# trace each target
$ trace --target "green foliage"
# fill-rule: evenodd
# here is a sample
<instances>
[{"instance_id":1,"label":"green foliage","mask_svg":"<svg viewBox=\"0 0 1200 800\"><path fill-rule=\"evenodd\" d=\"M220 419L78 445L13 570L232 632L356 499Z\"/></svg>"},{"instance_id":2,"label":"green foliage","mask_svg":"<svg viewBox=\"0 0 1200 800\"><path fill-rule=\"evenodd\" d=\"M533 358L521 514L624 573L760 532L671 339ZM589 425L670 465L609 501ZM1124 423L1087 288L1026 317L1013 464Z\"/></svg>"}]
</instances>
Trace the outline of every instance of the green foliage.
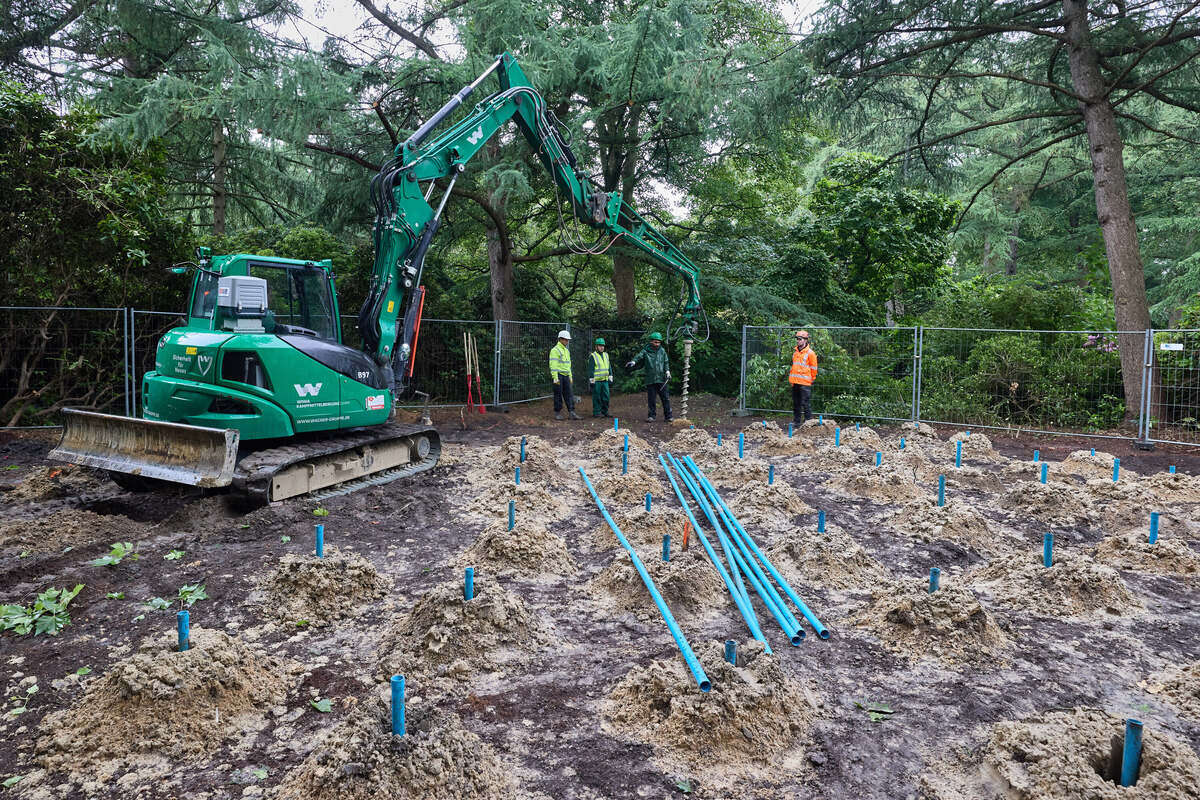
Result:
<instances>
[{"instance_id":1,"label":"green foliage","mask_svg":"<svg viewBox=\"0 0 1200 800\"><path fill-rule=\"evenodd\" d=\"M165 560L180 560L185 555L185 551L173 549L167 553L164 557Z\"/></svg>"},{"instance_id":2,"label":"green foliage","mask_svg":"<svg viewBox=\"0 0 1200 800\"><path fill-rule=\"evenodd\" d=\"M329 713L332 707L331 702L327 697L322 699L310 700L310 705L317 711L323 713Z\"/></svg>"},{"instance_id":3,"label":"green foliage","mask_svg":"<svg viewBox=\"0 0 1200 800\"><path fill-rule=\"evenodd\" d=\"M40 593L32 606L8 605L0 606L0 632L11 630L20 635L26 635L32 632L35 636L43 634L55 636L71 621L67 607L83 588L83 584L77 584L72 590L52 588Z\"/></svg>"},{"instance_id":4,"label":"green foliage","mask_svg":"<svg viewBox=\"0 0 1200 800\"><path fill-rule=\"evenodd\" d=\"M125 594L122 592L110 592L105 595L106 599L122 600L125 599Z\"/></svg>"},{"instance_id":5,"label":"green foliage","mask_svg":"<svg viewBox=\"0 0 1200 800\"><path fill-rule=\"evenodd\" d=\"M114 566L119 564L127 557L134 561L138 560L139 556L134 549L134 544L127 542L117 542L111 544L111 548L110 553L87 562L90 566Z\"/></svg>"},{"instance_id":6,"label":"green foliage","mask_svg":"<svg viewBox=\"0 0 1200 800\"><path fill-rule=\"evenodd\" d=\"M1112 328L1113 313L1110 299L1073 284L1054 281L1045 275L1028 274L1010 278L996 275L978 276L946 285L932 308L924 315L923 324L930 327L962 327L1025 330L1103 330Z\"/></svg>"},{"instance_id":7,"label":"green foliage","mask_svg":"<svg viewBox=\"0 0 1200 800\"><path fill-rule=\"evenodd\" d=\"M177 600L183 608L189 608L196 602L201 600L208 599L204 584L183 585L178 592Z\"/></svg>"},{"instance_id":8,"label":"green foliage","mask_svg":"<svg viewBox=\"0 0 1200 800\"><path fill-rule=\"evenodd\" d=\"M171 607L171 602L161 597L154 597L144 603L144 606L152 610L165 610Z\"/></svg>"}]
</instances>

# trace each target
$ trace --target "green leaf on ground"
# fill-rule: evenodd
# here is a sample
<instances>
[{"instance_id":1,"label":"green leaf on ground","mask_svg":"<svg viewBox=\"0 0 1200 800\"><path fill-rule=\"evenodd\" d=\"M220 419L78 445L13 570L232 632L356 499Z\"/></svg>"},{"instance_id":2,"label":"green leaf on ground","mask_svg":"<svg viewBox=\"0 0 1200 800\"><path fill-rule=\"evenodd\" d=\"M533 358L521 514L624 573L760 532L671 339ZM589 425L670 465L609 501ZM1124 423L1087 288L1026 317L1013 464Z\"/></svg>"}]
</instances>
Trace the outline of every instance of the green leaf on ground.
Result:
<instances>
[{"instance_id":1,"label":"green leaf on ground","mask_svg":"<svg viewBox=\"0 0 1200 800\"><path fill-rule=\"evenodd\" d=\"M262 780L268 777L268 770L264 768L259 767L254 769L251 774L257 779Z\"/></svg>"},{"instance_id":2,"label":"green leaf on ground","mask_svg":"<svg viewBox=\"0 0 1200 800\"><path fill-rule=\"evenodd\" d=\"M121 600L125 599L125 594L122 592L109 592L104 596L108 599Z\"/></svg>"},{"instance_id":3,"label":"green leaf on ground","mask_svg":"<svg viewBox=\"0 0 1200 800\"><path fill-rule=\"evenodd\" d=\"M200 600L208 599L205 589L205 585L201 584L183 585L179 590L178 595L178 599L184 608L189 608L196 602Z\"/></svg>"},{"instance_id":4,"label":"green leaf on ground","mask_svg":"<svg viewBox=\"0 0 1200 800\"><path fill-rule=\"evenodd\" d=\"M327 699L311 700L310 705L319 712L323 713L327 713L331 711L331 700Z\"/></svg>"},{"instance_id":5,"label":"green leaf on ground","mask_svg":"<svg viewBox=\"0 0 1200 800\"><path fill-rule=\"evenodd\" d=\"M329 515L329 511L324 508L317 508L312 511L314 516L322 517L326 517Z\"/></svg>"},{"instance_id":6,"label":"green leaf on ground","mask_svg":"<svg viewBox=\"0 0 1200 800\"><path fill-rule=\"evenodd\" d=\"M92 669L88 666L84 666L77 669L74 674L78 676L84 676L91 673Z\"/></svg>"},{"instance_id":7,"label":"green leaf on ground","mask_svg":"<svg viewBox=\"0 0 1200 800\"><path fill-rule=\"evenodd\" d=\"M690 794L693 790L690 780L682 779L678 779L675 783L676 788L686 794Z\"/></svg>"},{"instance_id":8,"label":"green leaf on ground","mask_svg":"<svg viewBox=\"0 0 1200 800\"><path fill-rule=\"evenodd\" d=\"M24 776L20 775L14 775L4 780L1 785L5 788L10 788L22 780Z\"/></svg>"},{"instance_id":9,"label":"green leaf on ground","mask_svg":"<svg viewBox=\"0 0 1200 800\"><path fill-rule=\"evenodd\" d=\"M138 556L134 549L134 544L127 542L116 542L111 544L111 549L109 554L92 560L86 563L92 566L114 566L118 564L127 557L133 560L137 560Z\"/></svg>"},{"instance_id":10,"label":"green leaf on ground","mask_svg":"<svg viewBox=\"0 0 1200 800\"><path fill-rule=\"evenodd\" d=\"M163 557L167 560L177 560L181 559L185 555L185 551L173 549Z\"/></svg>"},{"instance_id":11,"label":"green leaf on ground","mask_svg":"<svg viewBox=\"0 0 1200 800\"><path fill-rule=\"evenodd\" d=\"M291 537L288 535L283 535L279 538L281 542L286 543L291 541Z\"/></svg>"},{"instance_id":12,"label":"green leaf on ground","mask_svg":"<svg viewBox=\"0 0 1200 800\"><path fill-rule=\"evenodd\" d=\"M154 597L144 603L145 606L153 610L164 610L170 608L171 604L170 601L160 597Z\"/></svg>"}]
</instances>

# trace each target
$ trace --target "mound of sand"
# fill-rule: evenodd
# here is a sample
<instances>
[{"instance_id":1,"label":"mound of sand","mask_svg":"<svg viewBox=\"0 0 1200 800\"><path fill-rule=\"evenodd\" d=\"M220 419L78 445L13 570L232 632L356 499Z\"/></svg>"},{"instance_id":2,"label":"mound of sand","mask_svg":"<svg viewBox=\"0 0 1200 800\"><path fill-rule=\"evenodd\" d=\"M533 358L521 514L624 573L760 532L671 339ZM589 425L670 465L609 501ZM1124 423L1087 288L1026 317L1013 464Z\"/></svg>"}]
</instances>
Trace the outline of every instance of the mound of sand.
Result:
<instances>
[{"instance_id":1,"label":"mound of sand","mask_svg":"<svg viewBox=\"0 0 1200 800\"><path fill-rule=\"evenodd\" d=\"M1123 614L1139 609L1141 605L1131 593L1117 572L1110 567L1095 563L1090 557L1056 547L1051 568L1043 567L1041 549L1036 552L1024 551L999 556L973 575L973 582L989 592L998 604L1042 616L1071 616L1102 610L1117 614Z\"/></svg>"},{"instance_id":2,"label":"mound of sand","mask_svg":"<svg viewBox=\"0 0 1200 800\"><path fill-rule=\"evenodd\" d=\"M1099 451L1093 456L1089 450L1078 450L1072 452L1056 467L1066 473L1082 476L1086 479L1111 479L1115 457L1110 453ZM1122 476L1131 477L1137 474L1122 466L1120 472Z\"/></svg>"},{"instance_id":3,"label":"mound of sand","mask_svg":"<svg viewBox=\"0 0 1200 800\"><path fill-rule=\"evenodd\" d=\"M1167 670L1159 682L1145 684L1146 691L1160 696L1177 709L1179 715L1200 721L1200 660L1189 664L1176 666Z\"/></svg>"},{"instance_id":4,"label":"mound of sand","mask_svg":"<svg viewBox=\"0 0 1200 800\"><path fill-rule=\"evenodd\" d=\"M43 553L61 552L68 547L79 549L88 544L121 541L137 542L145 533L145 526L124 516L106 516L87 511L69 509L38 518L0 525L0 548L11 548Z\"/></svg>"},{"instance_id":5,"label":"mound of sand","mask_svg":"<svg viewBox=\"0 0 1200 800\"><path fill-rule=\"evenodd\" d=\"M809 433L822 433L832 437L834 428L841 426L841 423L836 419L830 416L823 416L819 415L806 421L799 427L806 429L817 429Z\"/></svg>"},{"instance_id":6,"label":"mound of sand","mask_svg":"<svg viewBox=\"0 0 1200 800\"><path fill-rule=\"evenodd\" d=\"M744 434L746 443L757 442L770 442L788 438L786 430L773 420L753 422L745 426L740 432Z\"/></svg>"},{"instance_id":7,"label":"mound of sand","mask_svg":"<svg viewBox=\"0 0 1200 800\"><path fill-rule=\"evenodd\" d=\"M928 496L930 491L916 483L914 475L908 471L895 468L885 463L882 467L861 467L855 472L837 477L833 482L836 487L852 496L864 497L886 503L900 503Z\"/></svg>"},{"instance_id":8,"label":"mound of sand","mask_svg":"<svg viewBox=\"0 0 1200 800\"><path fill-rule=\"evenodd\" d=\"M650 512L645 511L644 505L620 510L609 509L610 514L628 541L639 550L660 546L663 535L671 535L673 547L682 546L684 526L689 523L685 514L678 508L664 507L656 500ZM589 550L610 550L621 546L608 524L602 522L592 529L588 538Z\"/></svg>"},{"instance_id":9,"label":"mound of sand","mask_svg":"<svg viewBox=\"0 0 1200 800\"><path fill-rule=\"evenodd\" d=\"M631 454L640 454L653 457L656 451L654 447L632 431L626 430L614 430L610 428L606 428L587 443L586 449L593 454L604 454L614 451L621 452L624 448L625 439L628 435L629 450Z\"/></svg>"},{"instance_id":10,"label":"mound of sand","mask_svg":"<svg viewBox=\"0 0 1200 800\"><path fill-rule=\"evenodd\" d=\"M572 575L579 569L568 552L564 539L538 524L517 524L510 532L506 522L495 523L486 528L458 558L457 563L463 566L485 565L487 571L502 574L514 574L526 577L536 577L544 575Z\"/></svg>"},{"instance_id":11,"label":"mound of sand","mask_svg":"<svg viewBox=\"0 0 1200 800\"><path fill-rule=\"evenodd\" d=\"M932 497L908 502L888 518L885 523L896 530L924 542L931 542L941 540L957 543L981 552L991 552L1003 545L998 535L983 517L965 503L954 499L949 500L940 508Z\"/></svg>"},{"instance_id":12,"label":"mound of sand","mask_svg":"<svg viewBox=\"0 0 1200 800\"><path fill-rule=\"evenodd\" d=\"M1008 645L1009 640L991 613L984 608L972 592L957 582L943 583L937 592L929 593L927 580L906 579L872 592L870 605L854 619L853 623L875 633L887 648L914 660L929 657L950 663L980 664L995 661Z\"/></svg>"},{"instance_id":13,"label":"mound of sand","mask_svg":"<svg viewBox=\"0 0 1200 800\"><path fill-rule=\"evenodd\" d=\"M522 436L510 436L500 445L494 455L479 460L488 475L497 481L510 482L514 480L516 467L520 467L522 481L558 484L569 480L569 472L558 462L557 447L538 436L526 436L525 461L520 462Z\"/></svg>"},{"instance_id":14,"label":"mound of sand","mask_svg":"<svg viewBox=\"0 0 1200 800\"><path fill-rule=\"evenodd\" d=\"M908 428L906 425L906 431L911 435L933 440L939 440L940 438L936 430L931 426L922 422L915 428Z\"/></svg>"},{"instance_id":15,"label":"mound of sand","mask_svg":"<svg viewBox=\"0 0 1200 800\"><path fill-rule=\"evenodd\" d=\"M248 747L265 723L264 711L283 702L297 668L221 632L192 627L190 649L181 653L174 633L146 640L134 656L117 663L102 677L92 683L71 708L46 715L37 744L38 764L52 772L64 771L78 774L84 781L109 776L141 761L140 756L177 760L199 759L232 740L243 739L234 748Z\"/></svg>"},{"instance_id":16,"label":"mound of sand","mask_svg":"<svg viewBox=\"0 0 1200 800\"><path fill-rule=\"evenodd\" d=\"M736 442L728 453L709 458L696 458L697 462L709 479L718 487L739 487L751 482L765 483L768 477L769 466L766 462L750 457L737 459Z\"/></svg>"},{"instance_id":17,"label":"mound of sand","mask_svg":"<svg viewBox=\"0 0 1200 800\"><path fill-rule=\"evenodd\" d=\"M766 551L767 557L790 583L839 589L851 589L874 585L888 578L888 572L850 535L836 526L828 525L826 532L796 531Z\"/></svg>"},{"instance_id":18,"label":"mound of sand","mask_svg":"<svg viewBox=\"0 0 1200 800\"><path fill-rule=\"evenodd\" d=\"M746 484L730 498L724 498L738 520L749 529L758 528L776 530L793 528L792 521L795 516L814 513L813 509L802 500L794 488L788 484L780 482L777 474L775 483L770 485L756 482Z\"/></svg>"},{"instance_id":19,"label":"mound of sand","mask_svg":"<svg viewBox=\"0 0 1200 800\"><path fill-rule=\"evenodd\" d=\"M1049 526L1071 526L1091 521L1094 517L1090 497L1084 490L1054 483L1031 482L1009 487L999 501L1000 507L1010 513L1020 513L1028 515Z\"/></svg>"},{"instance_id":20,"label":"mound of sand","mask_svg":"<svg viewBox=\"0 0 1200 800\"><path fill-rule=\"evenodd\" d=\"M769 772L776 778L787 751L803 746L816 713L807 690L786 676L775 655L765 654L760 643L752 641L738 647L738 667L723 660L723 643L708 641L695 648L713 688L708 694L700 692L682 657L653 661L649 665L632 669L611 692L602 705L602 726L610 734L654 746L656 757L667 766L702 774L717 783L732 783Z\"/></svg>"},{"instance_id":21,"label":"mound of sand","mask_svg":"<svg viewBox=\"0 0 1200 800\"><path fill-rule=\"evenodd\" d=\"M515 512L521 524L538 524L547 525L565 518L568 512L568 506L560 497L549 492L543 487L523 482L518 485L487 480L481 484L468 485L468 491L479 491L461 510L465 515L492 521L499 519L507 521L508 501L515 500ZM580 491L586 495L586 491L580 483Z\"/></svg>"},{"instance_id":22,"label":"mound of sand","mask_svg":"<svg viewBox=\"0 0 1200 800\"><path fill-rule=\"evenodd\" d=\"M464 728L456 715L421 705L406 708L406 735L392 736L389 709L385 703L373 697L323 739L307 758L285 777L272 796L276 800L374 800L379 797L400 800L460 800L506 800L516 795L517 786L510 769L500 762L492 748Z\"/></svg>"},{"instance_id":23,"label":"mound of sand","mask_svg":"<svg viewBox=\"0 0 1200 800\"><path fill-rule=\"evenodd\" d=\"M700 428L681 430L672 437L666 444L666 450L680 457L686 453L698 458L700 454L705 452L720 453L715 437Z\"/></svg>"},{"instance_id":24,"label":"mound of sand","mask_svg":"<svg viewBox=\"0 0 1200 800\"><path fill-rule=\"evenodd\" d=\"M1148 726L1144 729L1142 761L1138 779L1132 787L1118 787L1113 776L1120 773L1120 747L1113 758L1113 741L1123 740L1124 719L1099 710L1078 708L1045 712L1021 721L1000 722L991 727L990 736L975 762L937 769L923 776L921 788L927 796L941 800L969 797L984 800L1139 800L1195 800L1200 797L1200 760L1190 746L1163 732L1162 727Z\"/></svg>"},{"instance_id":25,"label":"mound of sand","mask_svg":"<svg viewBox=\"0 0 1200 800\"><path fill-rule=\"evenodd\" d=\"M970 458L978 460L1003 460L1004 458L995 451L988 436L978 432L967 433L966 431L960 431L946 440L942 451L947 453L950 459L954 459L957 449L956 442L962 441L962 451L964 459Z\"/></svg>"},{"instance_id":26,"label":"mound of sand","mask_svg":"<svg viewBox=\"0 0 1200 800\"><path fill-rule=\"evenodd\" d=\"M385 594L390 584L377 570L373 564L358 554L342 551L333 547L325 547L325 556L287 554L280 559L278 567L263 581L260 588L268 594L261 607L270 616L293 622L303 619L318 626L356 614L363 605Z\"/></svg>"},{"instance_id":27,"label":"mound of sand","mask_svg":"<svg viewBox=\"0 0 1200 800\"><path fill-rule=\"evenodd\" d=\"M29 475L13 488L4 493L5 501L11 503L38 502L66 498L77 498L81 495L103 491L119 491L103 471L71 464L56 464L50 466L29 468Z\"/></svg>"},{"instance_id":28,"label":"mound of sand","mask_svg":"<svg viewBox=\"0 0 1200 800\"><path fill-rule=\"evenodd\" d=\"M1002 491L1007 488L1012 489L1024 488L1025 484L1020 487L1010 487L1002 477L1001 471L993 467L986 467L964 466L960 468L955 468L952 460L935 469L931 479L936 491L936 479L938 474L946 475L947 489L972 489L989 493Z\"/></svg>"},{"instance_id":29,"label":"mound of sand","mask_svg":"<svg viewBox=\"0 0 1200 800\"><path fill-rule=\"evenodd\" d=\"M863 454L857 453L851 448L834 446L831 440L820 445L814 455L804 462L804 467L810 471L840 474L866 467L868 463L867 457ZM873 459L871 463L873 469Z\"/></svg>"},{"instance_id":30,"label":"mound of sand","mask_svg":"<svg viewBox=\"0 0 1200 800\"><path fill-rule=\"evenodd\" d=\"M864 426L856 429L852 426L841 428L840 438L842 446L868 451L872 454L876 451L882 451L884 447L883 440L873 428Z\"/></svg>"},{"instance_id":31,"label":"mound of sand","mask_svg":"<svg viewBox=\"0 0 1200 800\"><path fill-rule=\"evenodd\" d=\"M776 456L788 456L813 454L817 449L817 441L811 436L796 434L789 438L785 433L780 437L768 439L761 444L758 451L759 455Z\"/></svg>"},{"instance_id":32,"label":"mound of sand","mask_svg":"<svg viewBox=\"0 0 1200 800\"><path fill-rule=\"evenodd\" d=\"M393 624L384 634L377 657L376 674L386 678L394 674L446 677L464 679L479 671L525 660L530 651L550 642L552 636L532 615L520 597L504 590L489 576L477 573L474 585L475 597L465 602L461 579L437 585L419 599L410 613Z\"/></svg>"},{"instance_id":33,"label":"mound of sand","mask_svg":"<svg viewBox=\"0 0 1200 800\"><path fill-rule=\"evenodd\" d=\"M1164 574L1194 576L1200 574L1200 554L1193 550L1183 538L1161 535L1153 545L1148 542L1148 533L1139 531L1110 536L1101 541L1095 548L1095 556L1097 560L1116 568Z\"/></svg>"},{"instance_id":34,"label":"mound of sand","mask_svg":"<svg viewBox=\"0 0 1200 800\"><path fill-rule=\"evenodd\" d=\"M1172 474L1165 472L1160 472L1139 479L1142 487L1160 501L1176 503L1200 503L1200 477L1180 473Z\"/></svg>"},{"instance_id":35,"label":"mound of sand","mask_svg":"<svg viewBox=\"0 0 1200 800\"><path fill-rule=\"evenodd\" d=\"M661 554L652 557L639 552L643 564L673 615L679 618L702 617L733 605L725 585L698 542L691 545L687 552L679 550L680 543L673 540L670 562L661 561ZM661 615L627 552L623 548L610 564L588 583L588 591L599 600L610 603L619 609L633 612L639 619L658 619Z\"/></svg>"}]
</instances>

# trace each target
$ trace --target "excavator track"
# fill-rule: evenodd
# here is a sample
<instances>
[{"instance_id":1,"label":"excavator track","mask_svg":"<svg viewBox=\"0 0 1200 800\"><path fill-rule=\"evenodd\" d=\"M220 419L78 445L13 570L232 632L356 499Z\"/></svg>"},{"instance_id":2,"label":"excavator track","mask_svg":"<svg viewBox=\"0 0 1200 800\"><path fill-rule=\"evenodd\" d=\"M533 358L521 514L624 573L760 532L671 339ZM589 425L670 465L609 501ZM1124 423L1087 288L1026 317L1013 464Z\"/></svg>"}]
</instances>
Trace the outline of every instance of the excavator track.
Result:
<instances>
[{"instance_id":1,"label":"excavator track","mask_svg":"<svg viewBox=\"0 0 1200 800\"><path fill-rule=\"evenodd\" d=\"M234 493L253 503L264 504L301 496L319 500L394 481L432 468L437 464L441 450L440 436L435 428L418 425L387 424L382 426L348 431L335 437L309 440L251 452L240 459L235 468L231 488Z\"/></svg>"}]
</instances>

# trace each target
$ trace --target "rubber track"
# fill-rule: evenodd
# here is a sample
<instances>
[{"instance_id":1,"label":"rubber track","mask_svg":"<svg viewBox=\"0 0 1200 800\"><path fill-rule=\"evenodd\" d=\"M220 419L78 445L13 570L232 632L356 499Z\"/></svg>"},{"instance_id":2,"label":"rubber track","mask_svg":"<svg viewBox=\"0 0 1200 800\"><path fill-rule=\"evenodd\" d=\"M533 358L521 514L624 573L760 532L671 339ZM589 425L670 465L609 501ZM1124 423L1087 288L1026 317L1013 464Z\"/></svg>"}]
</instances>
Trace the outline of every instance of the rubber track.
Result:
<instances>
[{"instance_id":1,"label":"rubber track","mask_svg":"<svg viewBox=\"0 0 1200 800\"><path fill-rule=\"evenodd\" d=\"M325 498L388 482L429 469L436 465L441 452L440 437L436 428L418 425L390 424L376 427L351 430L337 437L318 439L256 451L247 455L238 462L232 482L232 491L248 500L264 504L270 501L269 493L273 476L281 470L298 463L393 439L425 434L430 438L431 445L429 453L424 459L340 484L321 489L303 496Z\"/></svg>"}]
</instances>

